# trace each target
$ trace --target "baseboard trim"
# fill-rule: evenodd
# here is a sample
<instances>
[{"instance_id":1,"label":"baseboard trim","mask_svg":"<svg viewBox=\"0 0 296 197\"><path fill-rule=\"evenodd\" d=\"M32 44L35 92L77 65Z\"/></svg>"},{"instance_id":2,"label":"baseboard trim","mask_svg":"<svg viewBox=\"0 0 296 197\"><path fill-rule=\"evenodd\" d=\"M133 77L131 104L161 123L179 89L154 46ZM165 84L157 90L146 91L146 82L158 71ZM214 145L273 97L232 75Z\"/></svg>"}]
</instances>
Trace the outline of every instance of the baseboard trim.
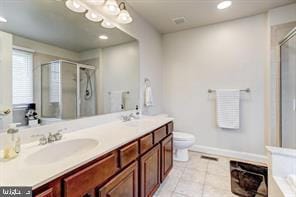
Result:
<instances>
[{"instance_id":1,"label":"baseboard trim","mask_svg":"<svg viewBox=\"0 0 296 197\"><path fill-rule=\"evenodd\" d=\"M253 162L262 163L267 164L267 156L250 153L245 152L241 152L225 149L216 148L207 146L198 145L194 145L189 149L192 151L201 152L203 153L216 155L229 157L236 158L240 160L243 160Z\"/></svg>"}]
</instances>

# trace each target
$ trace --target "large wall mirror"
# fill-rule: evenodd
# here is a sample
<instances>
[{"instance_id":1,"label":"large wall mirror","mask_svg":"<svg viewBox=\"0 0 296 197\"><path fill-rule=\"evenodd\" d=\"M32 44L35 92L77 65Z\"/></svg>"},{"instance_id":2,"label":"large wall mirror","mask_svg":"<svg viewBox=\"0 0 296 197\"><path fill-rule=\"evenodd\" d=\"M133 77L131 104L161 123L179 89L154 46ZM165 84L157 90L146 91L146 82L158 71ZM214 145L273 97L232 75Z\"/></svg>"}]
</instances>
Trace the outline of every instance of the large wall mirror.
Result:
<instances>
[{"instance_id":1,"label":"large wall mirror","mask_svg":"<svg viewBox=\"0 0 296 197\"><path fill-rule=\"evenodd\" d=\"M101 27L99 23L92 22L86 19L83 14L72 12L65 5L65 1L43 0L28 0L24 1L2 1L0 5L0 13L4 15L8 22L0 24L0 31L12 34L12 44L11 65L0 65L11 67L12 77L12 87L11 91L12 97L12 122L21 123L21 126L32 126L48 124L56 122L104 114L136 109L139 104L139 53L137 40L116 28L108 29Z\"/></svg>"}]
</instances>

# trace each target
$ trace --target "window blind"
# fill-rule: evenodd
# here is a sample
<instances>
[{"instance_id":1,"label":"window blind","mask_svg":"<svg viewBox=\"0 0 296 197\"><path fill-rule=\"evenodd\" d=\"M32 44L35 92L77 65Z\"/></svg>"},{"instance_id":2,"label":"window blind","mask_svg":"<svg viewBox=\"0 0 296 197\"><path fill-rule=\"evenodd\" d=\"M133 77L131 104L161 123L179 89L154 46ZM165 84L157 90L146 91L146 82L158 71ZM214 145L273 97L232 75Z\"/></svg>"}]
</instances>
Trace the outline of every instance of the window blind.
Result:
<instances>
[{"instance_id":1,"label":"window blind","mask_svg":"<svg viewBox=\"0 0 296 197\"><path fill-rule=\"evenodd\" d=\"M12 68L13 74L13 104L15 105L24 104L28 104L33 102L33 55L32 53L20 50L14 49L13 51L12 64L13 70Z\"/></svg>"}]
</instances>

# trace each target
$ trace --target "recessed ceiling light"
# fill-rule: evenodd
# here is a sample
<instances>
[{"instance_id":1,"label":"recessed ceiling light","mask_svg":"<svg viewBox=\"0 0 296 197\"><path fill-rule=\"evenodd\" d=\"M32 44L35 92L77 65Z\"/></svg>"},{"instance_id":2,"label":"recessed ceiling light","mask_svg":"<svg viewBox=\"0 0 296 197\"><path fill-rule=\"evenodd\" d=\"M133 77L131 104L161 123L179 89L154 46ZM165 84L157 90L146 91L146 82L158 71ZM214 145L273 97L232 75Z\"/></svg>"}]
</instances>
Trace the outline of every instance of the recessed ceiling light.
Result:
<instances>
[{"instance_id":1,"label":"recessed ceiling light","mask_svg":"<svg viewBox=\"0 0 296 197\"><path fill-rule=\"evenodd\" d=\"M0 16L0 23L6 23L7 21L7 19L3 18L5 17Z\"/></svg>"},{"instance_id":2,"label":"recessed ceiling light","mask_svg":"<svg viewBox=\"0 0 296 197\"><path fill-rule=\"evenodd\" d=\"M221 9L225 9L231 6L232 5L232 1L224 1L220 2L217 6L217 8L221 10Z\"/></svg>"},{"instance_id":3,"label":"recessed ceiling light","mask_svg":"<svg viewBox=\"0 0 296 197\"><path fill-rule=\"evenodd\" d=\"M107 40L108 38L108 36L104 35L100 35L99 38L103 40Z\"/></svg>"}]
</instances>

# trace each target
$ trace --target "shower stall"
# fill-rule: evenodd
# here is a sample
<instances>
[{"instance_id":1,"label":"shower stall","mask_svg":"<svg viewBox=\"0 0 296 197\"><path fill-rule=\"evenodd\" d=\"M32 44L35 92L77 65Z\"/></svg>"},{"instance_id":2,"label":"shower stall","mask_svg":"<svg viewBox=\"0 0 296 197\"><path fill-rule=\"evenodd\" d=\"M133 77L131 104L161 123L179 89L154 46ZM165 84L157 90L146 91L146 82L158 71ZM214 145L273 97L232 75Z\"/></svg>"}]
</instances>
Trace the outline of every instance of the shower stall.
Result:
<instances>
[{"instance_id":1,"label":"shower stall","mask_svg":"<svg viewBox=\"0 0 296 197\"><path fill-rule=\"evenodd\" d=\"M63 60L57 60L41 65L41 118L46 119L67 120L96 115L96 106L95 67L91 66Z\"/></svg>"},{"instance_id":2,"label":"shower stall","mask_svg":"<svg viewBox=\"0 0 296 197\"><path fill-rule=\"evenodd\" d=\"M280 99L281 107L281 146L285 148L296 148L296 26L285 38L280 44L281 60L281 81L280 79L281 85L281 101Z\"/></svg>"}]
</instances>

